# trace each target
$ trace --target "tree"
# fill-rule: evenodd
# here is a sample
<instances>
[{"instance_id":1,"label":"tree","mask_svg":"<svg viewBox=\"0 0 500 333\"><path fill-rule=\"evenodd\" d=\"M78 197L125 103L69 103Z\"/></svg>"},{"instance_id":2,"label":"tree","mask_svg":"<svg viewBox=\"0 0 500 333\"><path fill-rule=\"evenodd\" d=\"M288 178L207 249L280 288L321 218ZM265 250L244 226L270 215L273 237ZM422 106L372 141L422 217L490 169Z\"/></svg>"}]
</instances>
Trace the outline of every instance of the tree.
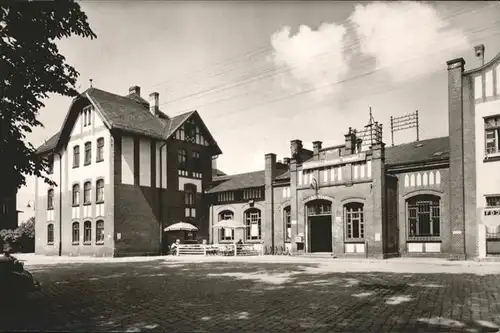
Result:
<instances>
[{"instance_id":1,"label":"tree","mask_svg":"<svg viewBox=\"0 0 500 333\"><path fill-rule=\"evenodd\" d=\"M35 222L35 218L31 217L28 221L24 222L15 229L14 230L8 229L0 230L0 243L2 243L2 247L7 244L11 247L11 251L16 252L34 252Z\"/></svg>"},{"instance_id":2,"label":"tree","mask_svg":"<svg viewBox=\"0 0 500 333\"><path fill-rule=\"evenodd\" d=\"M65 61L65 57L59 53L56 41L73 35L92 39L96 38L87 21L87 16L73 0L54 0L52 1L12 1L0 4L0 156L4 157L0 164L0 187L18 188L26 184L26 175L41 177L47 184L56 184L47 176L48 162L38 157L32 144L26 140L26 134L31 132L33 128L44 125L37 118L40 109L44 106L43 99L47 98L49 93L55 93L70 97L78 95L75 86L79 73Z\"/></svg>"}]
</instances>

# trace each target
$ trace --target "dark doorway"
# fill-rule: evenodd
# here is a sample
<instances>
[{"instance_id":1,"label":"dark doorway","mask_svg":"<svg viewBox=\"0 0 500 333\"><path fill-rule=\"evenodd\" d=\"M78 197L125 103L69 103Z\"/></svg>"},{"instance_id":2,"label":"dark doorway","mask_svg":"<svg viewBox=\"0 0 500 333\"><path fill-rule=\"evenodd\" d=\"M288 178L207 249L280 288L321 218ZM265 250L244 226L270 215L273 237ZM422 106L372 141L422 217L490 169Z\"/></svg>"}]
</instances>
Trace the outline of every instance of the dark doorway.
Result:
<instances>
[{"instance_id":1,"label":"dark doorway","mask_svg":"<svg viewBox=\"0 0 500 333\"><path fill-rule=\"evenodd\" d=\"M311 242L310 240L311 248L311 252L332 252L332 229L331 216L314 216L309 218L310 230L310 234Z\"/></svg>"},{"instance_id":2,"label":"dark doorway","mask_svg":"<svg viewBox=\"0 0 500 333\"><path fill-rule=\"evenodd\" d=\"M332 215L331 202L324 200L317 200L307 204L307 218L309 226L309 252L333 252L332 241Z\"/></svg>"}]
</instances>

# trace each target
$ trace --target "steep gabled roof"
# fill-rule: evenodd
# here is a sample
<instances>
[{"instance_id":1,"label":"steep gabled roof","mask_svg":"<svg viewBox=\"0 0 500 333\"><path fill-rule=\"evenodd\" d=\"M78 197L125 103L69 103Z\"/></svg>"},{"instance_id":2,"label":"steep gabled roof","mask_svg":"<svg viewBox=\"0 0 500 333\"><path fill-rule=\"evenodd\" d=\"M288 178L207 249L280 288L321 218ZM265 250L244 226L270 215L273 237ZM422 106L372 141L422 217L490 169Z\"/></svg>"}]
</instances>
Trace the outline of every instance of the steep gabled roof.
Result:
<instances>
[{"instance_id":1,"label":"steep gabled roof","mask_svg":"<svg viewBox=\"0 0 500 333\"><path fill-rule=\"evenodd\" d=\"M434 162L438 161L449 160L449 137L439 137L430 139L418 141L386 148L385 157L385 163L389 166L394 166L407 165L426 162Z\"/></svg>"},{"instance_id":2,"label":"steep gabled roof","mask_svg":"<svg viewBox=\"0 0 500 333\"><path fill-rule=\"evenodd\" d=\"M203 122L197 111L190 111L170 118L164 113L160 111L158 117L150 113L148 102L134 92L126 96L122 96L111 93L95 88L90 88L73 100L60 131L37 149L37 153L42 153L47 152L63 144L69 135L72 127L67 124L72 124L78 116L78 109L75 105L82 105L91 102L95 107L97 112L101 115L106 126L111 130L115 129L139 135L166 140L172 137L175 132L185 121L191 117L197 117L198 122L207 134L207 140L214 146L213 154L219 154L223 153Z\"/></svg>"}]
</instances>

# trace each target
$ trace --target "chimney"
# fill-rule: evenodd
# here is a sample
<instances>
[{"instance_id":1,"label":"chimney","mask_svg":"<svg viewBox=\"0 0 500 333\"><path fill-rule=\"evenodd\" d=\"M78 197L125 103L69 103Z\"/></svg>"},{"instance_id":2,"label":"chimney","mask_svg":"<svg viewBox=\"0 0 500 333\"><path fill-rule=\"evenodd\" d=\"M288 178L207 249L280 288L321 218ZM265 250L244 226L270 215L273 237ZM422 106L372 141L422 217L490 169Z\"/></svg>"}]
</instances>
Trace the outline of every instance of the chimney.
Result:
<instances>
[{"instance_id":1,"label":"chimney","mask_svg":"<svg viewBox=\"0 0 500 333\"><path fill-rule=\"evenodd\" d=\"M313 152L314 156L320 155L319 154L320 149L321 151L322 146L322 142L320 141L314 141L313 144Z\"/></svg>"},{"instance_id":2,"label":"chimney","mask_svg":"<svg viewBox=\"0 0 500 333\"><path fill-rule=\"evenodd\" d=\"M290 147L291 151L291 155L292 159L297 159L299 156L301 152L303 147L302 145L302 141L297 139L291 141L291 145Z\"/></svg>"},{"instance_id":3,"label":"chimney","mask_svg":"<svg viewBox=\"0 0 500 333\"><path fill-rule=\"evenodd\" d=\"M149 102L150 110L151 114L155 115L158 113L159 109L159 94L156 92L154 92L149 95Z\"/></svg>"},{"instance_id":4,"label":"chimney","mask_svg":"<svg viewBox=\"0 0 500 333\"><path fill-rule=\"evenodd\" d=\"M356 147L356 135L354 131L353 131L351 127L349 127L349 131L345 136L345 151L346 155L352 154L355 153Z\"/></svg>"},{"instance_id":5,"label":"chimney","mask_svg":"<svg viewBox=\"0 0 500 333\"><path fill-rule=\"evenodd\" d=\"M485 48L484 44L481 44L474 47L475 55L477 62L478 67L480 67L484 65L484 56Z\"/></svg>"},{"instance_id":6,"label":"chimney","mask_svg":"<svg viewBox=\"0 0 500 333\"><path fill-rule=\"evenodd\" d=\"M133 94L134 93L140 96L140 87L138 86L131 86L129 89L129 94Z\"/></svg>"}]
</instances>

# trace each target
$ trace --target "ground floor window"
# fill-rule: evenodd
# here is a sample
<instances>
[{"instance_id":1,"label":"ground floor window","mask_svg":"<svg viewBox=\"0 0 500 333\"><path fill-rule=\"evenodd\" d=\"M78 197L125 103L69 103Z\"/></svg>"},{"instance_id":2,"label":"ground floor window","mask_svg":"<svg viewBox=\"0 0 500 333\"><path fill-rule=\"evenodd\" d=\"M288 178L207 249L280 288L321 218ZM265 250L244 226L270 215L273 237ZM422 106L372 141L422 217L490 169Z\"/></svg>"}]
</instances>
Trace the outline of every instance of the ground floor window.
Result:
<instances>
[{"instance_id":1,"label":"ground floor window","mask_svg":"<svg viewBox=\"0 0 500 333\"><path fill-rule=\"evenodd\" d=\"M364 204L357 202L353 202L344 205L345 234L345 240L355 241L359 240L360 241L364 240L365 235L364 218Z\"/></svg>"},{"instance_id":2,"label":"ground floor window","mask_svg":"<svg viewBox=\"0 0 500 333\"><path fill-rule=\"evenodd\" d=\"M90 221L86 221L85 223L84 221L84 244L90 244L91 242L92 228L91 223Z\"/></svg>"},{"instance_id":3,"label":"ground floor window","mask_svg":"<svg viewBox=\"0 0 500 333\"><path fill-rule=\"evenodd\" d=\"M100 220L99 219L96 223L96 244L103 244L104 242L104 221Z\"/></svg>"},{"instance_id":4,"label":"ground floor window","mask_svg":"<svg viewBox=\"0 0 500 333\"><path fill-rule=\"evenodd\" d=\"M47 244L51 245L54 244L54 225L52 224L48 224L47 227Z\"/></svg>"},{"instance_id":5,"label":"ground floor window","mask_svg":"<svg viewBox=\"0 0 500 333\"><path fill-rule=\"evenodd\" d=\"M261 237L261 211L256 208L251 208L244 213L245 216L246 230L245 236L246 240L259 240Z\"/></svg>"},{"instance_id":6,"label":"ground floor window","mask_svg":"<svg viewBox=\"0 0 500 333\"><path fill-rule=\"evenodd\" d=\"M430 195L418 195L407 200L408 233L408 240L418 240L424 238L436 238L440 237L440 199L438 196Z\"/></svg>"},{"instance_id":7,"label":"ground floor window","mask_svg":"<svg viewBox=\"0 0 500 333\"><path fill-rule=\"evenodd\" d=\"M220 228L219 231L219 237L221 241L230 241L234 240L234 229L230 228ZM234 218L234 214L232 211L226 210L227 211L220 212L218 216L218 220L220 221L225 220L231 220Z\"/></svg>"},{"instance_id":8,"label":"ground floor window","mask_svg":"<svg viewBox=\"0 0 500 333\"><path fill-rule=\"evenodd\" d=\"M284 226L285 230L284 228L285 241L290 243L291 239L291 232L292 228L291 223L291 207L289 206L287 207L285 207L283 211Z\"/></svg>"},{"instance_id":9,"label":"ground floor window","mask_svg":"<svg viewBox=\"0 0 500 333\"><path fill-rule=\"evenodd\" d=\"M72 225L72 242L73 244L77 244L79 243L80 235L80 226L78 222L74 222Z\"/></svg>"}]
</instances>

